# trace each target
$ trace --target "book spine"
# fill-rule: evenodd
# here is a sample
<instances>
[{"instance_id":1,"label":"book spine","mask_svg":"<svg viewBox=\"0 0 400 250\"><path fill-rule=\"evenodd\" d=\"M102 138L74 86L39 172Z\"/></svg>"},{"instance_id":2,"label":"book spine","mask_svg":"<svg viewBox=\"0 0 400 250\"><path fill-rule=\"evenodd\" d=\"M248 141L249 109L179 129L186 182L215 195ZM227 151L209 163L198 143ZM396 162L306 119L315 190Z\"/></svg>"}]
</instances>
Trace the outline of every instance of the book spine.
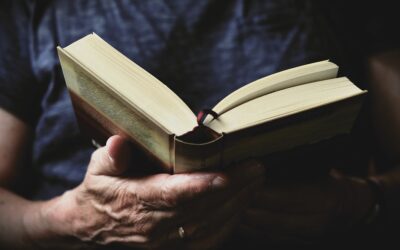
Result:
<instances>
[{"instance_id":1,"label":"book spine","mask_svg":"<svg viewBox=\"0 0 400 250\"><path fill-rule=\"evenodd\" d=\"M224 135L219 135L218 137L208 142L198 143L193 143L185 141L175 136L175 156L174 173L179 173L190 172L209 169L215 169L220 168L224 166L223 158L224 140Z\"/></svg>"}]
</instances>

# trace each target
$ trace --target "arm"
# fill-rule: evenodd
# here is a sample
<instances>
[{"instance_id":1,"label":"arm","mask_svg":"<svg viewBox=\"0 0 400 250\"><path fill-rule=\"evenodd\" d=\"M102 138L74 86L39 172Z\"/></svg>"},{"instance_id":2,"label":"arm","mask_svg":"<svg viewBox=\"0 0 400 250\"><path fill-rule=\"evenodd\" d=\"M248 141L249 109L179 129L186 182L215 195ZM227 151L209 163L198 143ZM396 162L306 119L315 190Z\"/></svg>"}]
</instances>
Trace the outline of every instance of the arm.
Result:
<instances>
[{"instance_id":1,"label":"arm","mask_svg":"<svg viewBox=\"0 0 400 250\"><path fill-rule=\"evenodd\" d=\"M371 210L377 197L365 179L338 175L337 173L333 173L327 178L313 181L285 182L267 183L252 206L247 211L241 227L243 232L251 238L255 238L262 242L268 241L276 243L310 243L317 242L330 235L339 234L343 236L343 232L351 232L352 228L357 225L367 217ZM384 201L387 207L386 214L387 218L383 226L389 230L388 222L396 224L400 223L400 217L398 212L400 208L400 171L399 167L400 159L400 51L394 51L370 57L368 63L371 80L370 92L372 107L372 114L374 122L374 132L379 142L379 146L393 166L392 170L373 177L381 183L384 188Z\"/></svg>"},{"instance_id":2,"label":"arm","mask_svg":"<svg viewBox=\"0 0 400 250\"><path fill-rule=\"evenodd\" d=\"M12 188L14 186L25 160L26 160L27 150L30 143L31 135L31 130L26 124L4 110L0 109L0 118L1 124L0 129L0 133L2 137L0 141L0 186Z\"/></svg>"},{"instance_id":3,"label":"arm","mask_svg":"<svg viewBox=\"0 0 400 250\"><path fill-rule=\"evenodd\" d=\"M22 165L24 164L24 160L29 143L31 132L30 128L27 125L4 110L0 109L0 133L1 137L0 144L0 225L0 241L6 245L15 242L19 242L20 237L13 237L17 235L24 235L23 228L23 221L20 215L27 213L28 208L26 200L11 193L6 188L14 187Z\"/></svg>"},{"instance_id":4,"label":"arm","mask_svg":"<svg viewBox=\"0 0 400 250\"><path fill-rule=\"evenodd\" d=\"M106 146L98 149L93 153L83 184L49 201L34 202L23 199L4 188L0 189L0 245L13 249L71 249L91 247L98 245L120 244L143 248L167 246L206 249L219 244L227 236L254 192L261 185L263 168L253 163L247 163L246 172L239 166L226 172L210 172L172 175L166 174L159 174L147 176L123 176L124 172L131 164L129 148L121 137L113 136L107 142ZM3 144L1 150L8 155L2 163L2 180L8 182L18 161L18 156L27 141L29 129L21 122L3 110L0 116L1 129L0 136L8 140L7 145ZM191 241L181 241L178 231L178 226L183 226L186 236ZM211 230L217 226L219 230Z\"/></svg>"}]
</instances>

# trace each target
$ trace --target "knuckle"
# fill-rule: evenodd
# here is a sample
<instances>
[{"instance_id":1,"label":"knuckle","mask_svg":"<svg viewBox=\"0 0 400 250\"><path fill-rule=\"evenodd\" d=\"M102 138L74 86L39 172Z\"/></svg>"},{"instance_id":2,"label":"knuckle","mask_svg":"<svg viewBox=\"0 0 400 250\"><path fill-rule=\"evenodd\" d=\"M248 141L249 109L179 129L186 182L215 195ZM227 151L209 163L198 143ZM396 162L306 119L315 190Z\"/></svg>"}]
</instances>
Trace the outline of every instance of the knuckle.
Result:
<instances>
[{"instance_id":1,"label":"knuckle","mask_svg":"<svg viewBox=\"0 0 400 250\"><path fill-rule=\"evenodd\" d=\"M176 191L171 187L171 185L166 184L162 186L160 190L161 197L160 197L166 207L176 207L178 204Z\"/></svg>"},{"instance_id":2,"label":"knuckle","mask_svg":"<svg viewBox=\"0 0 400 250\"><path fill-rule=\"evenodd\" d=\"M90 164L96 164L99 160L101 157L101 149L98 149L94 151L91 155L90 160Z\"/></svg>"},{"instance_id":3,"label":"knuckle","mask_svg":"<svg viewBox=\"0 0 400 250\"><path fill-rule=\"evenodd\" d=\"M84 193L84 197L89 198L96 200L101 200L106 194L106 189L104 184L99 181L104 181L101 179L99 179L95 176L88 174L90 175L86 175L84 180L82 184Z\"/></svg>"},{"instance_id":4,"label":"knuckle","mask_svg":"<svg viewBox=\"0 0 400 250\"><path fill-rule=\"evenodd\" d=\"M92 174L87 174L84 179L83 183L82 183L84 188L86 189L83 189L90 193L97 193L98 186L95 184L99 181L97 181L96 176L90 175Z\"/></svg>"},{"instance_id":5,"label":"knuckle","mask_svg":"<svg viewBox=\"0 0 400 250\"><path fill-rule=\"evenodd\" d=\"M90 160L89 163L89 169L93 169L93 167L98 166L108 166L112 165L112 162L110 162L110 159L108 155L105 151L105 148L99 148L91 154Z\"/></svg>"},{"instance_id":6,"label":"knuckle","mask_svg":"<svg viewBox=\"0 0 400 250\"><path fill-rule=\"evenodd\" d=\"M153 234L156 228L156 221L153 216L154 212L152 211L141 211L140 213L136 214L135 215L136 218L135 223L135 231L140 234L144 236L149 237Z\"/></svg>"}]
</instances>

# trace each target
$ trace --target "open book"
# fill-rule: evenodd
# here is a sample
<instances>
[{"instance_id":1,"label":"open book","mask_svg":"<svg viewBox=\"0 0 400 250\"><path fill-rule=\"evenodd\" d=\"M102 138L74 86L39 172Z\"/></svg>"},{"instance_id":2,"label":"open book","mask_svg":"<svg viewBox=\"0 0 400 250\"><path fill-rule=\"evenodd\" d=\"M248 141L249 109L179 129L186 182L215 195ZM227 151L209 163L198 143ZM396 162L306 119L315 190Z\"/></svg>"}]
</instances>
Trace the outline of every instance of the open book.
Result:
<instances>
[{"instance_id":1,"label":"open book","mask_svg":"<svg viewBox=\"0 0 400 250\"><path fill-rule=\"evenodd\" d=\"M327 60L304 65L276 73L247 84L228 95L213 107L197 115L170 89L152 75L123 55L95 34L90 34L64 48L57 47L63 72L78 121L82 129L98 142L104 142L107 137L116 134L125 136L159 162L167 171L176 173L226 165L250 157L256 157L306 144L310 144L342 134L350 131L360 108L365 91L359 89L346 77L337 78L338 66Z\"/></svg>"}]
</instances>

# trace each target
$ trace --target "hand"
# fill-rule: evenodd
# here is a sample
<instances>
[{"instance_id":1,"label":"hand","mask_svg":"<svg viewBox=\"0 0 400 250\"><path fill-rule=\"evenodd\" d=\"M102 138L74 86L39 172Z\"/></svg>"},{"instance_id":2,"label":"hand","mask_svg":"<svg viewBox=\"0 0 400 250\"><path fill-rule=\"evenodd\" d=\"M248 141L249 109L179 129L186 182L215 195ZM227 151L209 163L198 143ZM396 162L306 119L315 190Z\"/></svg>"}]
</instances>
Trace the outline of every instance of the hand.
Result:
<instances>
[{"instance_id":1,"label":"hand","mask_svg":"<svg viewBox=\"0 0 400 250\"><path fill-rule=\"evenodd\" d=\"M83 183L73 190L66 193L44 211L54 224L53 230L62 236L72 236L80 247L82 243L89 247L95 245L121 244L135 247L146 248L185 247L185 249L207 249L219 245L227 236L252 197L256 189L260 188L263 180L263 169L261 165L249 162L231 168L225 172L204 172L172 175L168 174L160 174L138 177L124 177L123 173L128 169L130 160L127 146L119 135L109 138L106 146L97 150L93 154ZM185 238L181 239L178 232L180 225L184 228Z\"/></svg>"},{"instance_id":2,"label":"hand","mask_svg":"<svg viewBox=\"0 0 400 250\"><path fill-rule=\"evenodd\" d=\"M250 207L245 213L240 228L240 234L245 235L253 241L263 242L270 245L279 244L315 244L329 236L336 233L345 233L366 216L373 203L373 193L366 181L359 179L345 177L332 173L328 176L314 181L282 182L271 182L263 187Z\"/></svg>"}]
</instances>

